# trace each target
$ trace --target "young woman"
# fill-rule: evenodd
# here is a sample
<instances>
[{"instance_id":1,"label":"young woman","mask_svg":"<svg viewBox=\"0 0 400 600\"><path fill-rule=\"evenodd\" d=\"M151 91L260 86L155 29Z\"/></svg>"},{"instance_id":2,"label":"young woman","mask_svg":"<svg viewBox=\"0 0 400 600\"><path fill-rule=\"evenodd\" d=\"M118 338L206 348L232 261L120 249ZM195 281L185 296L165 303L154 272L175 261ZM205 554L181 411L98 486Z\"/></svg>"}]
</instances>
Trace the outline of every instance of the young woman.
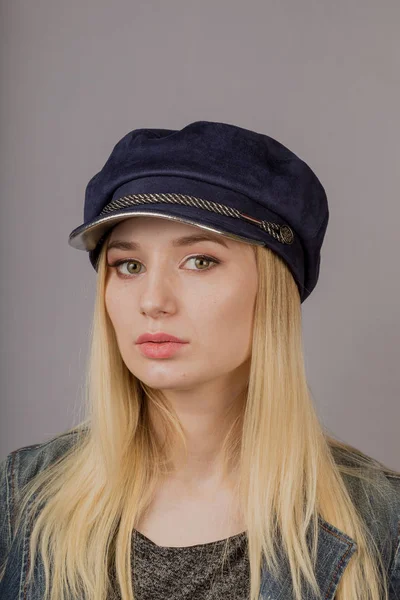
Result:
<instances>
[{"instance_id":1,"label":"young woman","mask_svg":"<svg viewBox=\"0 0 400 600\"><path fill-rule=\"evenodd\" d=\"M1 599L102 600L220 599L251 600L393 600L400 597L400 473L328 435L317 418L306 379L302 349L301 305L313 290L319 277L320 253L329 217L326 195L317 177L301 159L271 137L229 124L199 121L180 130L136 129L117 143L103 168L87 185L83 224L70 234L70 245L87 251L98 276L88 369L85 417L80 425L45 442L14 450L1 465L0 594Z\"/></svg>"}]
</instances>

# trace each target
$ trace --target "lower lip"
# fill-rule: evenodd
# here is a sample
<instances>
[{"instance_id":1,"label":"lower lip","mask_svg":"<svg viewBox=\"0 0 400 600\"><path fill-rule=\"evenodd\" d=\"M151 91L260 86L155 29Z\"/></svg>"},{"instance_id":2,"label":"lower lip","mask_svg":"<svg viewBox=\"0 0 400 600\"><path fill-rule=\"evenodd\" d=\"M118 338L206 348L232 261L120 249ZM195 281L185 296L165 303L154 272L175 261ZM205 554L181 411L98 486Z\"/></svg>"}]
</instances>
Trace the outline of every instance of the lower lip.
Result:
<instances>
[{"instance_id":1,"label":"lower lip","mask_svg":"<svg viewBox=\"0 0 400 600\"><path fill-rule=\"evenodd\" d=\"M171 356L177 352L181 348L186 345L186 343L170 342L146 342L144 343L138 344L139 349L141 353L148 357L155 358L167 358Z\"/></svg>"}]
</instances>

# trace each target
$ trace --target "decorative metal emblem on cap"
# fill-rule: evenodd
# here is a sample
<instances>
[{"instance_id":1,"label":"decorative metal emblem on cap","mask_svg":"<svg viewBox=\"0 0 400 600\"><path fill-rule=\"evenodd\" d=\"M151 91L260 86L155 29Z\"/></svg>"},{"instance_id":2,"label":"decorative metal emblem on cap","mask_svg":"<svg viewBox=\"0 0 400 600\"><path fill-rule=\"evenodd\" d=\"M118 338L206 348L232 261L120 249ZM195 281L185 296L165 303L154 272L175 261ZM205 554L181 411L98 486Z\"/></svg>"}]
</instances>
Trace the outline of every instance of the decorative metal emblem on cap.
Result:
<instances>
[{"instance_id":1,"label":"decorative metal emblem on cap","mask_svg":"<svg viewBox=\"0 0 400 600\"><path fill-rule=\"evenodd\" d=\"M280 242L286 244L292 244L294 239L294 234L292 230L289 226L257 219L241 212L237 209L218 203L183 194L167 193L147 193L145 194L137 194L124 196L113 200L104 207L99 216L107 214L116 210L126 208L133 205L152 203L164 203L181 204L195 207L248 221L257 225Z\"/></svg>"}]
</instances>

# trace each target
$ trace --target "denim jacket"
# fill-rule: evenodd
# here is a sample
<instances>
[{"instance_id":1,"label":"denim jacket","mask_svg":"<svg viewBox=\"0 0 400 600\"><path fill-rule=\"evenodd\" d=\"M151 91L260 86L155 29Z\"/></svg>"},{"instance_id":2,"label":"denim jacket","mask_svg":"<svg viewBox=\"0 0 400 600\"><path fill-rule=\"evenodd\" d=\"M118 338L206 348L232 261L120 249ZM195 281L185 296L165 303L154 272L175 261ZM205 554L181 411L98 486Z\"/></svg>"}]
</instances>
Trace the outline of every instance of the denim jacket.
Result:
<instances>
[{"instance_id":1,"label":"denim jacket","mask_svg":"<svg viewBox=\"0 0 400 600\"><path fill-rule=\"evenodd\" d=\"M26 577L30 564L29 546L30 532L26 518L15 532L14 519L15 511L19 498L19 489L37 473L59 457L74 440L71 430L54 437L46 442L20 448L10 453L0 465L0 566L6 565L5 573L0 583L0 600L41 600L44 588L44 571L40 557L35 560L35 580L27 586ZM383 558L389 583L389 600L400 600L400 476L389 475L383 468L379 476L390 480L391 496L384 504L371 493L367 498L354 477L346 479L351 496L364 517L377 543ZM325 520L319 517L318 553L315 573L321 592L317 597L310 591L303 595L304 600L333 600L337 587L350 560L357 549L357 543L344 532ZM283 556L279 578L275 578L265 567L262 568L259 600L294 600L288 561Z\"/></svg>"}]
</instances>

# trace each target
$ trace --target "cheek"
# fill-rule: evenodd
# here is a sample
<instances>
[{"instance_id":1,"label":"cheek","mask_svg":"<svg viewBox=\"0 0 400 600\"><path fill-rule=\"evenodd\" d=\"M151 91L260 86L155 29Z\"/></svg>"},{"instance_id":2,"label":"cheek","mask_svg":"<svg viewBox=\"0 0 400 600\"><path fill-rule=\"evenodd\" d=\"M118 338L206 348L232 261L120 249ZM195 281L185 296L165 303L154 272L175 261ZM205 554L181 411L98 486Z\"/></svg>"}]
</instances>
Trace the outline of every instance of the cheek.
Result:
<instances>
[{"instance_id":1,"label":"cheek","mask_svg":"<svg viewBox=\"0 0 400 600\"><path fill-rule=\"evenodd\" d=\"M128 331L129 318L133 319L132 300L130 302L130 309L129 306L129 296L123 293L119 293L116 289L111 289L109 286L105 291L105 304L106 310L118 337L123 336L124 331Z\"/></svg>"},{"instance_id":2,"label":"cheek","mask_svg":"<svg viewBox=\"0 0 400 600\"><path fill-rule=\"evenodd\" d=\"M187 303L187 309L190 313L190 319L193 325L198 340L202 340L204 345L221 352L225 349L229 351L247 355L251 347L255 300L257 288L255 280L238 276L232 285L232 279L224 287L220 281L217 288L208 290L206 294L193 295Z\"/></svg>"}]
</instances>

